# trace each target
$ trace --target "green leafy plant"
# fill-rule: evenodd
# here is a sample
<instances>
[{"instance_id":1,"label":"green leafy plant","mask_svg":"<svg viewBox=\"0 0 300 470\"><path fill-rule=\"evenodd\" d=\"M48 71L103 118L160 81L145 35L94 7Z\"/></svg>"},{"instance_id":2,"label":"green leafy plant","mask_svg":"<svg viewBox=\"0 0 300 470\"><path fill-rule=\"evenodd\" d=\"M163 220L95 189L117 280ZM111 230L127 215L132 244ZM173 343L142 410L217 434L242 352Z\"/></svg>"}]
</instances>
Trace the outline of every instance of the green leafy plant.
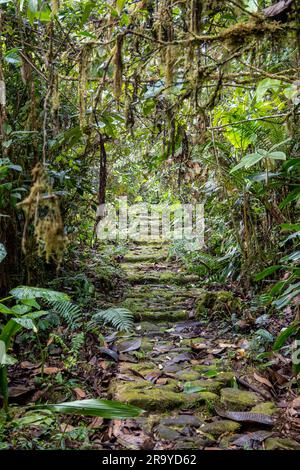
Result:
<instances>
[{"instance_id":1,"label":"green leafy plant","mask_svg":"<svg viewBox=\"0 0 300 470\"><path fill-rule=\"evenodd\" d=\"M6 412L8 411L8 392L7 365L11 364L11 359L7 352L12 345L12 341L16 334L23 328L37 333L37 327L35 321L48 314L48 311L41 310L40 306L36 300L37 297L47 301L52 300L57 300L65 301L70 298L65 294L47 289L25 286L20 286L10 291L10 296L0 300L0 313L10 318L6 321L1 323L0 337L1 351L0 380L0 388L3 398L3 406ZM1 302L14 300L16 303L11 308Z\"/></svg>"},{"instance_id":2,"label":"green leafy plant","mask_svg":"<svg viewBox=\"0 0 300 470\"><path fill-rule=\"evenodd\" d=\"M36 332L37 328L34 321L42 316L46 315L50 312L40 310L40 306L35 299L39 298L48 302L56 307L64 317L78 314L80 310L75 306L69 302L69 298L66 294L48 289L25 286L21 286L10 290L11 295L1 301L13 299L17 301L16 305L9 307L0 302L0 311L2 314L12 316L2 327L0 335L0 388L3 398L3 407L6 413L8 413L8 391L7 366L17 361L8 355L7 351L11 345L14 336L19 332L22 327ZM117 418L119 419L138 416L143 411L139 408L113 401L93 399L55 404L40 405L34 408L42 410L45 409L58 413L87 416L99 416L110 419ZM101 319L102 323L109 322L115 326L126 330L130 329L132 325L132 318L129 311L125 311L125 309L109 309L110 311L99 312L94 320L97 322ZM76 355L84 340L84 333L80 332L72 339L72 352Z\"/></svg>"},{"instance_id":3,"label":"green leafy plant","mask_svg":"<svg viewBox=\"0 0 300 470\"><path fill-rule=\"evenodd\" d=\"M57 413L86 416L98 416L109 419L122 419L139 416L144 410L134 406L125 404L115 401L96 399L86 399L77 401L54 404L37 405L34 409L43 410L48 410Z\"/></svg>"},{"instance_id":4,"label":"green leafy plant","mask_svg":"<svg viewBox=\"0 0 300 470\"><path fill-rule=\"evenodd\" d=\"M278 160L286 160L286 154L281 151L277 151L276 149L283 145L287 143L290 139L289 139L274 145L268 150L262 149L258 149L255 153L247 154L241 161L241 162L231 169L231 173L232 173L240 169L248 169L261 161L265 163L269 163Z\"/></svg>"},{"instance_id":5,"label":"green leafy plant","mask_svg":"<svg viewBox=\"0 0 300 470\"><path fill-rule=\"evenodd\" d=\"M276 309L281 310L294 302L300 294L300 269L298 265L300 258L300 251L296 250L281 258L282 263L271 266L265 269L256 275L255 280L260 281L280 270L285 271L285 277L274 284L270 290L261 296L262 303L273 305ZM281 332L275 341L273 347L274 351L278 351L284 346L291 336L295 335L298 340L300 337L300 322L297 319ZM283 243L291 240L295 240L298 235L299 229L299 224L283 224L282 229L294 232L286 238ZM298 364L294 364L293 366L295 373L298 373L300 369ZM298 242L295 246L298 247Z\"/></svg>"}]
</instances>

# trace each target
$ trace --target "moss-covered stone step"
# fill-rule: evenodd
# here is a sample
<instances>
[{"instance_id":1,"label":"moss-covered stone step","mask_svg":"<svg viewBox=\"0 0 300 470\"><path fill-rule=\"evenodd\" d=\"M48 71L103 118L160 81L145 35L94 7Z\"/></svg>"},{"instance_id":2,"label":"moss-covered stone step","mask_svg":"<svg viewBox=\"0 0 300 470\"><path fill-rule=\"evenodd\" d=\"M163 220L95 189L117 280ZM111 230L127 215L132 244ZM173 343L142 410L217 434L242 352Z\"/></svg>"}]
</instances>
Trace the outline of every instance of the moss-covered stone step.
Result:
<instances>
[{"instance_id":1,"label":"moss-covered stone step","mask_svg":"<svg viewBox=\"0 0 300 470\"><path fill-rule=\"evenodd\" d=\"M273 437L271 437L266 440L264 444L266 450L300 450L300 442L293 439L287 438Z\"/></svg>"},{"instance_id":2,"label":"moss-covered stone step","mask_svg":"<svg viewBox=\"0 0 300 470\"><path fill-rule=\"evenodd\" d=\"M180 273L175 273L171 271L165 271L161 272L152 270L154 271L142 272L128 273L127 278L128 282L132 284L145 284L149 283L156 284L176 284L178 285L191 284L199 282L199 277L195 275Z\"/></svg>"},{"instance_id":3,"label":"moss-covered stone step","mask_svg":"<svg viewBox=\"0 0 300 470\"><path fill-rule=\"evenodd\" d=\"M122 268L127 274L139 272L137 273L146 273L149 271L153 271L156 273L164 272L167 270L171 270L172 272L177 271L173 268L176 268L171 264L173 263L166 263L168 262L163 263L147 262L146 261L138 264L134 262L122 262L121 266Z\"/></svg>"},{"instance_id":4,"label":"moss-covered stone step","mask_svg":"<svg viewBox=\"0 0 300 470\"><path fill-rule=\"evenodd\" d=\"M188 315L189 315L187 310L176 310L175 308L171 310L163 310L159 311L154 309L152 310L142 310L133 312L134 317L135 321L148 321L163 322L168 321L173 322L180 321L188 319Z\"/></svg>"},{"instance_id":5,"label":"moss-covered stone step","mask_svg":"<svg viewBox=\"0 0 300 470\"><path fill-rule=\"evenodd\" d=\"M210 423L207 423L201 426L200 429L202 432L215 436L221 436L222 434L229 433L234 433L239 431L241 427L242 426L238 423L230 420L217 420Z\"/></svg>"},{"instance_id":6,"label":"moss-covered stone step","mask_svg":"<svg viewBox=\"0 0 300 470\"><path fill-rule=\"evenodd\" d=\"M175 309L186 309L187 307L185 299L178 298L171 299L167 301L163 301L160 299L153 299L153 301L141 300L129 298L124 300L122 303L122 307L127 308L133 312L137 312L145 310L158 311L156 312L163 311L171 311Z\"/></svg>"},{"instance_id":7,"label":"moss-covered stone step","mask_svg":"<svg viewBox=\"0 0 300 470\"><path fill-rule=\"evenodd\" d=\"M191 408L199 408L207 406L211 406L218 401L218 396L211 392L206 391L193 394L184 394L178 387L177 381L170 379L169 383L162 386L152 384L144 380L137 380L133 382L122 382L118 380L111 381L110 391L113 395L114 399L126 403L139 407L147 411L157 411L166 412L166 411L182 407Z\"/></svg>"},{"instance_id":8,"label":"moss-covered stone step","mask_svg":"<svg viewBox=\"0 0 300 470\"><path fill-rule=\"evenodd\" d=\"M183 286L179 288L175 285L164 289L164 286L142 285L136 285L131 288L128 297L132 298L151 299L155 298L156 299L168 300L177 297L185 298L186 299L197 298L202 293L202 289L196 288L190 288Z\"/></svg>"},{"instance_id":9,"label":"moss-covered stone step","mask_svg":"<svg viewBox=\"0 0 300 470\"><path fill-rule=\"evenodd\" d=\"M123 259L123 262L127 264L131 264L149 262L156 263L161 262L167 260L167 254L161 254L157 253L151 254L135 254L131 253L130 255L125 255Z\"/></svg>"},{"instance_id":10,"label":"moss-covered stone step","mask_svg":"<svg viewBox=\"0 0 300 470\"><path fill-rule=\"evenodd\" d=\"M223 388L221 391L221 403L230 410L242 411L249 410L263 401L262 397L254 392L246 391L235 388Z\"/></svg>"}]
</instances>

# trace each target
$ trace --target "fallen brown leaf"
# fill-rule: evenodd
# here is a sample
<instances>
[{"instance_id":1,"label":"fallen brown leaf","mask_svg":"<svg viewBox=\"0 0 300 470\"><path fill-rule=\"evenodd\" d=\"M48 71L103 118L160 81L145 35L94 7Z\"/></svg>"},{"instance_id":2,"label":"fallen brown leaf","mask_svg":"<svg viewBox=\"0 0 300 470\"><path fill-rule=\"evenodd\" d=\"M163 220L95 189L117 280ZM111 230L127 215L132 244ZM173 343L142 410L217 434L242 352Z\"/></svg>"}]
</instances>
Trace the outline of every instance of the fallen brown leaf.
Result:
<instances>
[{"instance_id":1,"label":"fallen brown leaf","mask_svg":"<svg viewBox=\"0 0 300 470\"><path fill-rule=\"evenodd\" d=\"M102 417L95 417L88 427L90 429L95 429L99 427L103 424L104 420Z\"/></svg>"},{"instance_id":2,"label":"fallen brown leaf","mask_svg":"<svg viewBox=\"0 0 300 470\"><path fill-rule=\"evenodd\" d=\"M270 388L273 388L273 386L269 380L264 377L260 375L255 372L254 371L253 377L254 375L255 380L260 383L265 385Z\"/></svg>"},{"instance_id":3,"label":"fallen brown leaf","mask_svg":"<svg viewBox=\"0 0 300 470\"><path fill-rule=\"evenodd\" d=\"M64 369L56 367L45 367L43 371L44 374L48 375L52 375L56 374ZM41 370L40 371L41 373Z\"/></svg>"},{"instance_id":4,"label":"fallen brown leaf","mask_svg":"<svg viewBox=\"0 0 300 470\"><path fill-rule=\"evenodd\" d=\"M82 399L86 397L86 395L85 391L80 388L74 388L73 391L75 392L77 399Z\"/></svg>"}]
</instances>

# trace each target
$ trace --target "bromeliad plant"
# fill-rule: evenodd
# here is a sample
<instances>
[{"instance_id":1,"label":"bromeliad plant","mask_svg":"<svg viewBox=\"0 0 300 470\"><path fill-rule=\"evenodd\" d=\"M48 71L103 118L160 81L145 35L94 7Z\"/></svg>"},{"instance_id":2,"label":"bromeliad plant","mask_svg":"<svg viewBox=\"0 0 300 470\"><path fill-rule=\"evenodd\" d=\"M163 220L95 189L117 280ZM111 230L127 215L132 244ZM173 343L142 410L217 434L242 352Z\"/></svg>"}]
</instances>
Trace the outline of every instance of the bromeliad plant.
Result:
<instances>
[{"instance_id":1,"label":"bromeliad plant","mask_svg":"<svg viewBox=\"0 0 300 470\"><path fill-rule=\"evenodd\" d=\"M45 301L50 305L62 303L65 309L66 303L70 303L70 297L63 293L48 289L33 287L21 286L10 291L10 296L0 300L0 313L4 315L5 320L0 322L0 391L2 395L3 404L3 408L7 416L9 411L8 404L8 376L7 372L8 366L18 361L8 353L12 345L13 340L17 333L23 328L37 333L37 326L35 321L44 316L49 314L49 310L42 310L37 300L38 299ZM109 419L135 417L141 414L142 410L136 407L113 401L94 399L87 399L78 401L56 404L48 404L35 406L35 409L46 409L56 413L83 415L84 416L98 416ZM3 304L8 301L15 301L15 305L11 307Z\"/></svg>"}]
</instances>

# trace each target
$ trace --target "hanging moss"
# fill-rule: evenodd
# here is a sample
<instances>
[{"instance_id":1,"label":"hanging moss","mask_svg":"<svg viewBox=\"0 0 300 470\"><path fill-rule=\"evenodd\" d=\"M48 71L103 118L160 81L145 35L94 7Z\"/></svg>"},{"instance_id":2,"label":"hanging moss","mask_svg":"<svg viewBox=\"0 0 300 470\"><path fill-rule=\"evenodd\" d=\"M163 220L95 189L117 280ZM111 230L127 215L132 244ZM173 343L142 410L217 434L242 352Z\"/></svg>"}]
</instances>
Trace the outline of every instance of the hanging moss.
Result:
<instances>
[{"instance_id":1,"label":"hanging moss","mask_svg":"<svg viewBox=\"0 0 300 470\"><path fill-rule=\"evenodd\" d=\"M22 247L25 254L27 251L27 243L29 236L29 224L33 223L35 239L38 246L38 256L45 256L47 263L52 257L59 265L62 260L63 253L67 245L67 239L64 233L64 228L57 196L53 193L52 189L48 181L44 166L39 162L32 171L33 179L33 183L28 197L18 204L24 211L26 219L23 234Z\"/></svg>"},{"instance_id":2,"label":"hanging moss","mask_svg":"<svg viewBox=\"0 0 300 470\"><path fill-rule=\"evenodd\" d=\"M123 39L123 35L119 35L117 38L115 49L114 58L113 63L114 61L114 73L113 86L114 94L116 101L119 101L122 93L122 74L123 70L122 53Z\"/></svg>"},{"instance_id":3,"label":"hanging moss","mask_svg":"<svg viewBox=\"0 0 300 470\"><path fill-rule=\"evenodd\" d=\"M85 123L86 107L87 87L87 79L90 61L90 57L92 52L92 47L88 44L82 48L80 55L79 68L78 90L79 100L79 118L81 129Z\"/></svg>"}]
</instances>

